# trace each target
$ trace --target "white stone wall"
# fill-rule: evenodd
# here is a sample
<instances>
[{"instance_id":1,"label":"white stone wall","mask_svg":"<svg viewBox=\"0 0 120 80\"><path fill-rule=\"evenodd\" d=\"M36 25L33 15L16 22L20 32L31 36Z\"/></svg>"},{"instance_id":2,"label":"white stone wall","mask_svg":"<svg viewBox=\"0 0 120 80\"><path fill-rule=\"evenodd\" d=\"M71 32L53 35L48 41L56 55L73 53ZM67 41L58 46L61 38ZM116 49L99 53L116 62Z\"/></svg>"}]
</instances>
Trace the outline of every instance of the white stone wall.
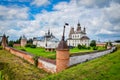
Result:
<instances>
[{"instance_id":1,"label":"white stone wall","mask_svg":"<svg viewBox=\"0 0 120 80\"><path fill-rule=\"evenodd\" d=\"M33 44L36 45L38 46L36 47L46 47L46 42L44 41L33 41ZM56 48L57 47L59 42L55 42L47 41L47 47L50 48L48 47L52 48Z\"/></svg>"},{"instance_id":2,"label":"white stone wall","mask_svg":"<svg viewBox=\"0 0 120 80\"><path fill-rule=\"evenodd\" d=\"M100 52L93 53L84 55L76 56L70 57L69 66L73 66L72 65L84 62L87 60L89 60L102 56L111 52L116 48L114 46L112 49Z\"/></svg>"},{"instance_id":3,"label":"white stone wall","mask_svg":"<svg viewBox=\"0 0 120 80\"><path fill-rule=\"evenodd\" d=\"M41 68L41 67L45 69L50 72L55 73L56 71L56 65L49 62L43 61L45 60L38 59L38 62L42 63L42 66L38 66Z\"/></svg>"}]
</instances>

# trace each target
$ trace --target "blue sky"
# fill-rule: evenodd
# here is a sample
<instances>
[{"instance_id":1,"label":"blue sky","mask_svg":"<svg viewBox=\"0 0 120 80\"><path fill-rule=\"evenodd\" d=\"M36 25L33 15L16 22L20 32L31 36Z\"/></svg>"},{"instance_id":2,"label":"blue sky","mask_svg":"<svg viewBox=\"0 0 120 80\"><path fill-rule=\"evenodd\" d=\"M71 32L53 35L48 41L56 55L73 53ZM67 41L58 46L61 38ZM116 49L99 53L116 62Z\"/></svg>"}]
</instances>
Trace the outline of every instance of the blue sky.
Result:
<instances>
[{"instance_id":1,"label":"blue sky","mask_svg":"<svg viewBox=\"0 0 120 80\"><path fill-rule=\"evenodd\" d=\"M93 39L102 41L106 41L110 40L112 41L118 39L120 39L120 9L120 0L0 0L0 34L6 33L9 37L10 41L12 38L13 40L17 39L23 34L28 37L26 38L38 37L44 35L47 30L50 29L55 36L60 39L62 34L63 26L65 22L69 23L69 25L66 29L66 33L65 35L67 39L69 32L69 31L71 27L74 27L76 29L78 21L80 22L82 28L85 27L86 27L87 34L90 38L91 40Z\"/></svg>"}]
</instances>

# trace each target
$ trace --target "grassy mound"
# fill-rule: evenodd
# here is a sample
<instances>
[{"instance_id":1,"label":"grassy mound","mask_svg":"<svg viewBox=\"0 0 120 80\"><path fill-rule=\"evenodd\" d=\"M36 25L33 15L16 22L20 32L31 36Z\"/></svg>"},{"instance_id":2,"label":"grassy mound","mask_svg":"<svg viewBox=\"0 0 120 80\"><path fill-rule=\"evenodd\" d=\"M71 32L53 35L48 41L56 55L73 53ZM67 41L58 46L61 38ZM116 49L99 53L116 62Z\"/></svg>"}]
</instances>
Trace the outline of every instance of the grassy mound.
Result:
<instances>
[{"instance_id":1,"label":"grassy mound","mask_svg":"<svg viewBox=\"0 0 120 80\"><path fill-rule=\"evenodd\" d=\"M1 50L0 51L0 74L1 72L0 76L0 78L2 74L2 80L38 80L43 78L49 75L50 75L50 74L40 69L39 69L32 65L20 58L13 55L7 51ZM1 80L1 77L0 79Z\"/></svg>"},{"instance_id":2,"label":"grassy mound","mask_svg":"<svg viewBox=\"0 0 120 80\"><path fill-rule=\"evenodd\" d=\"M120 80L120 46L117 51L111 54L106 55L96 59L89 61L88 62L77 65L66 70L57 74L55 74L44 79L45 80Z\"/></svg>"}]
</instances>

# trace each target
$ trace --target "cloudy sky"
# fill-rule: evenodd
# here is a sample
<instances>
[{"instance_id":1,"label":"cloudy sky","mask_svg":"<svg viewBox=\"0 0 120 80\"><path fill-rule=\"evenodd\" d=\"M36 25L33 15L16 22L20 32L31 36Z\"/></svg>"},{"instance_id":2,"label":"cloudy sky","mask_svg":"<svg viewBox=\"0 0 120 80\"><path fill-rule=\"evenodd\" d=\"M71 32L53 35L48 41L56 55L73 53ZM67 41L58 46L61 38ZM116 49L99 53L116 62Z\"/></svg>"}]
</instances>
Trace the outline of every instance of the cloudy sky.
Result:
<instances>
[{"instance_id":1,"label":"cloudy sky","mask_svg":"<svg viewBox=\"0 0 120 80\"><path fill-rule=\"evenodd\" d=\"M91 40L93 39L103 41L120 39L120 0L0 0L0 35L2 35L4 33L8 35L10 40L13 39L13 40L18 39L21 35L26 34L24 35L28 37L26 38L38 37L43 35L50 29L55 36L60 39L61 37L64 23L69 23L69 26L66 27L66 38L68 37L69 31L72 26L73 28L74 26L75 30L78 22L79 21L81 25L81 27L86 27L87 33Z\"/></svg>"}]
</instances>

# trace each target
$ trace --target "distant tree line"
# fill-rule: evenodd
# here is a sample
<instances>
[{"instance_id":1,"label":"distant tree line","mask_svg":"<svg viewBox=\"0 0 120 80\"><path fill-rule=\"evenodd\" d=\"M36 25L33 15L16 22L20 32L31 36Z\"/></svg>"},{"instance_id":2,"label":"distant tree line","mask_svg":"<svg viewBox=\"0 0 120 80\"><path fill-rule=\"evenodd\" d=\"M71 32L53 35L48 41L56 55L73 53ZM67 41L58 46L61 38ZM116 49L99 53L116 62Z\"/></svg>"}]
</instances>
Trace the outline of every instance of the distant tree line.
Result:
<instances>
[{"instance_id":1,"label":"distant tree line","mask_svg":"<svg viewBox=\"0 0 120 80\"><path fill-rule=\"evenodd\" d=\"M120 43L120 40L115 40L115 42Z\"/></svg>"},{"instance_id":2,"label":"distant tree line","mask_svg":"<svg viewBox=\"0 0 120 80\"><path fill-rule=\"evenodd\" d=\"M8 41L8 46L13 47L14 44L20 44L21 40L22 37L20 35L19 39L18 39L14 41L12 40ZM28 44L32 44L33 42L33 38L32 40L31 38L27 40L27 42Z\"/></svg>"}]
</instances>

